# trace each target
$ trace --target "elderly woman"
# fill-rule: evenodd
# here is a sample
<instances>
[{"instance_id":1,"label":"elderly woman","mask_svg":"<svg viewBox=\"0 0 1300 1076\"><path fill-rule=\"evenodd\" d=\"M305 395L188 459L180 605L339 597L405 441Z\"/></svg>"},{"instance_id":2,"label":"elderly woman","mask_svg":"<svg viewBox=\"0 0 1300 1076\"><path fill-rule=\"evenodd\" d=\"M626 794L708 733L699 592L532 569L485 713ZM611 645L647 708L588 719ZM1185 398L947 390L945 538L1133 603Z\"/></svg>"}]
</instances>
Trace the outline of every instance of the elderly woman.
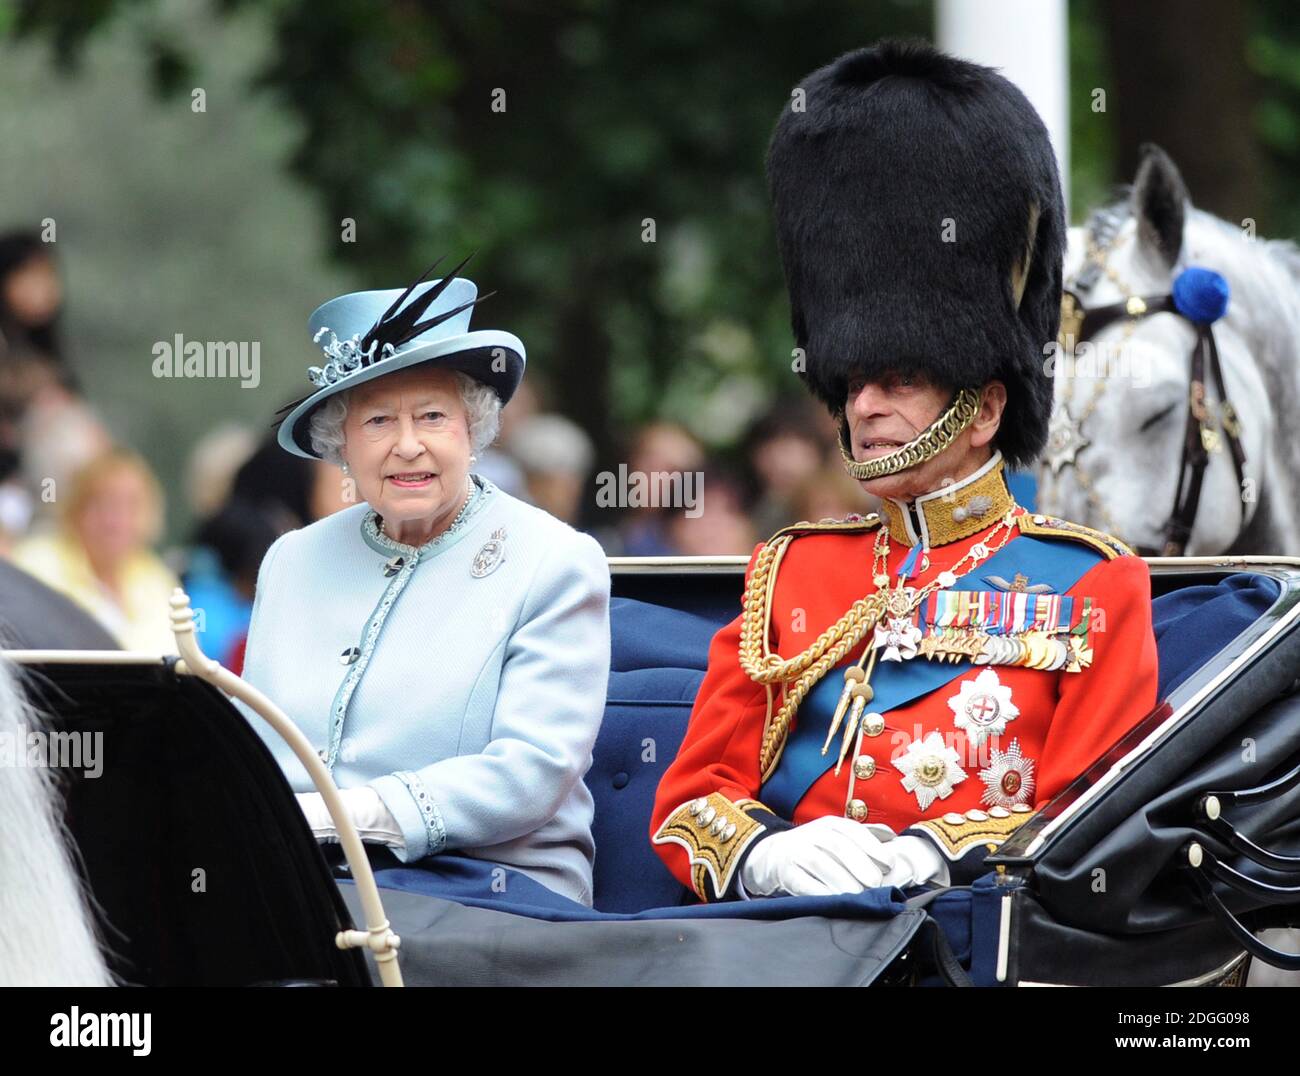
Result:
<instances>
[{"instance_id":1,"label":"elderly woman","mask_svg":"<svg viewBox=\"0 0 1300 1076\"><path fill-rule=\"evenodd\" d=\"M329 301L312 315L308 326L330 360L308 372L318 389L293 407L280 425L279 444L292 453L337 463L353 506L280 537L268 550L259 573L243 676L279 704L319 750L365 840L385 844L403 864L449 852L517 870L566 898L591 905L593 801L583 781L603 712L609 661L609 575L602 550L592 538L499 490L470 467L496 434L500 409L520 383L525 363L524 345L509 333L468 329L477 288L455 274L405 290L357 292ZM254 722L277 757L319 839L338 837L302 765L259 720Z\"/></svg>"}]
</instances>

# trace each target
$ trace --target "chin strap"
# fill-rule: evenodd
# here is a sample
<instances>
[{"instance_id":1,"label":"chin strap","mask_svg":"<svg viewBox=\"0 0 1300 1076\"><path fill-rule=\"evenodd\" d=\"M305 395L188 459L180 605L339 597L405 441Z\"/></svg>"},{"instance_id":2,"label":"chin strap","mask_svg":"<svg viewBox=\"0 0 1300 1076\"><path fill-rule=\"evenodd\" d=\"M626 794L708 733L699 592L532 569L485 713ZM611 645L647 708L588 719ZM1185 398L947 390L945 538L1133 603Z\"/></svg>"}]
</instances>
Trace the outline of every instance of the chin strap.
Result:
<instances>
[{"instance_id":1,"label":"chin strap","mask_svg":"<svg viewBox=\"0 0 1300 1076\"><path fill-rule=\"evenodd\" d=\"M980 394L971 388L961 388L948 408L929 427L908 443L885 455L869 461L857 461L849 454L847 417L841 411L839 447L846 470L850 476L859 481L876 479L895 474L930 460L949 447L961 432L971 425L980 410Z\"/></svg>"}]
</instances>

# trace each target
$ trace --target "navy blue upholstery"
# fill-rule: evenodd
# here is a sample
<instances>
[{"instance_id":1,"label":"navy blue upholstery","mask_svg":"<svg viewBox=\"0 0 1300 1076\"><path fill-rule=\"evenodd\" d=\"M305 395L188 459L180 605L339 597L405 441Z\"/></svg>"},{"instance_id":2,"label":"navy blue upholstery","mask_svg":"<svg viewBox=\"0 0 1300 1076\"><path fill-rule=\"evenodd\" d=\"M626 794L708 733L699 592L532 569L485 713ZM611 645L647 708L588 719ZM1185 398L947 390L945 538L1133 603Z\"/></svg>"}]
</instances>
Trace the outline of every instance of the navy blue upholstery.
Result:
<instances>
[{"instance_id":1,"label":"navy blue upholstery","mask_svg":"<svg viewBox=\"0 0 1300 1076\"><path fill-rule=\"evenodd\" d=\"M595 801L594 833L597 851L594 890L595 908L610 912L631 912L680 904L694 898L666 869L649 842L649 825L657 784L682 743L693 702L705 672L709 642L720 624L702 616L617 596L611 603L611 671L605 717L586 780Z\"/></svg>"},{"instance_id":2,"label":"navy blue upholstery","mask_svg":"<svg viewBox=\"0 0 1300 1076\"><path fill-rule=\"evenodd\" d=\"M1193 673L1200 664L1243 631L1270 608L1280 593L1280 585L1269 577L1243 573L1229 576L1215 585L1188 586L1157 597L1153 602L1153 626L1159 654L1159 694L1162 699Z\"/></svg>"},{"instance_id":3,"label":"navy blue upholstery","mask_svg":"<svg viewBox=\"0 0 1300 1076\"><path fill-rule=\"evenodd\" d=\"M680 746L706 664L711 636L739 609L709 616L617 596L611 604L612 664L605 718L586 780L595 800L595 909L605 912L633 912L694 902L693 896L667 871L649 843L649 825L657 783ZM1153 600L1153 622L1159 653L1162 698L1270 607L1280 591L1277 583L1263 576L1238 573L1214 585L1186 586ZM690 577L663 579L664 588L690 589Z\"/></svg>"}]
</instances>

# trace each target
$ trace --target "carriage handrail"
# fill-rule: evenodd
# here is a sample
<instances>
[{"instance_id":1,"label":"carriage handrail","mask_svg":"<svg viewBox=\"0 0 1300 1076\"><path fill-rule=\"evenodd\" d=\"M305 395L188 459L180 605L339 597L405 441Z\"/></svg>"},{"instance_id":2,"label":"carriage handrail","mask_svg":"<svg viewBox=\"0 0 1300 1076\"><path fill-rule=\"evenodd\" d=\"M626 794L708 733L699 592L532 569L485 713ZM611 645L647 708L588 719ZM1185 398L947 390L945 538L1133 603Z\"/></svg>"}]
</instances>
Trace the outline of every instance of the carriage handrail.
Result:
<instances>
[{"instance_id":1,"label":"carriage handrail","mask_svg":"<svg viewBox=\"0 0 1300 1076\"><path fill-rule=\"evenodd\" d=\"M1272 851L1257 844L1237 829L1223 813L1225 807L1249 805L1268 801L1300 785L1300 764L1276 779L1258 787L1241 790L1226 790L1205 792L1198 796L1195 810L1198 830L1221 840L1224 844L1257 864L1282 872L1300 871L1300 855L1290 855Z\"/></svg>"},{"instance_id":2,"label":"carriage handrail","mask_svg":"<svg viewBox=\"0 0 1300 1076\"><path fill-rule=\"evenodd\" d=\"M1209 849L1192 840L1183 847L1180 869L1213 917L1238 943L1256 958L1282 970L1300 970L1300 953L1287 953L1263 942L1225 905L1213 888L1211 879L1216 879L1236 890L1271 904L1288 903L1300 894L1300 887L1277 886L1249 877L1219 861Z\"/></svg>"},{"instance_id":3,"label":"carriage handrail","mask_svg":"<svg viewBox=\"0 0 1300 1076\"><path fill-rule=\"evenodd\" d=\"M365 916L367 929L339 931L335 940L340 949L367 947L373 956L382 984L387 987L401 987L403 982L396 954L401 940L390 927L360 835L345 807L330 773L306 738L289 717L262 692L202 652L195 635L192 610L185 589L176 587L170 600L172 625L181 657L175 667L177 672L196 675L230 696L240 699L261 716L290 747L313 780L334 822L355 883Z\"/></svg>"}]
</instances>

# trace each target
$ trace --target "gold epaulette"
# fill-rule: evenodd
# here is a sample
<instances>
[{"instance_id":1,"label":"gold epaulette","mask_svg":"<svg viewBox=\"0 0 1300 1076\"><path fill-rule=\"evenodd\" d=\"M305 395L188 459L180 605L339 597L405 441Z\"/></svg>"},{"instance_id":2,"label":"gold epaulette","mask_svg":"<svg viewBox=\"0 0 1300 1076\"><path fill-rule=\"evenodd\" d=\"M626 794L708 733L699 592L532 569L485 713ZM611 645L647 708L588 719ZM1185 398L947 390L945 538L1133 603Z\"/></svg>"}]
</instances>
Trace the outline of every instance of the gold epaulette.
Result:
<instances>
[{"instance_id":1,"label":"gold epaulette","mask_svg":"<svg viewBox=\"0 0 1300 1076\"><path fill-rule=\"evenodd\" d=\"M933 836L947 858L955 861L971 848L980 843L997 847L1033 815L1033 811L1023 810L1008 811L1004 808L992 813L984 811L970 811L965 814L951 813L938 818L923 820L913 824L915 828L923 828Z\"/></svg>"},{"instance_id":2,"label":"gold epaulette","mask_svg":"<svg viewBox=\"0 0 1300 1076\"><path fill-rule=\"evenodd\" d=\"M1122 556L1136 555L1132 549L1120 540L1100 530L1046 515L1026 513L1018 517L1019 532L1033 537L1060 538L1073 540L1087 545L1105 556L1107 560Z\"/></svg>"},{"instance_id":3,"label":"gold epaulette","mask_svg":"<svg viewBox=\"0 0 1300 1076\"><path fill-rule=\"evenodd\" d=\"M796 537L814 533L851 533L878 529L884 520L879 514L873 513L866 516L854 517L843 519L825 518L816 522L805 521L783 527L772 535L765 544L769 545L785 535Z\"/></svg>"},{"instance_id":4,"label":"gold epaulette","mask_svg":"<svg viewBox=\"0 0 1300 1076\"><path fill-rule=\"evenodd\" d=\"M655 844L674 843L687 850L691 867L691 885L697 896L706 901L723 899L729 888L742 853L767 827L746 813L745 807L766 808L756 800L744 799L733 802L721 793L715 792L682 804L670 814L652 838Z\"/></svg>"}]
</instances>

